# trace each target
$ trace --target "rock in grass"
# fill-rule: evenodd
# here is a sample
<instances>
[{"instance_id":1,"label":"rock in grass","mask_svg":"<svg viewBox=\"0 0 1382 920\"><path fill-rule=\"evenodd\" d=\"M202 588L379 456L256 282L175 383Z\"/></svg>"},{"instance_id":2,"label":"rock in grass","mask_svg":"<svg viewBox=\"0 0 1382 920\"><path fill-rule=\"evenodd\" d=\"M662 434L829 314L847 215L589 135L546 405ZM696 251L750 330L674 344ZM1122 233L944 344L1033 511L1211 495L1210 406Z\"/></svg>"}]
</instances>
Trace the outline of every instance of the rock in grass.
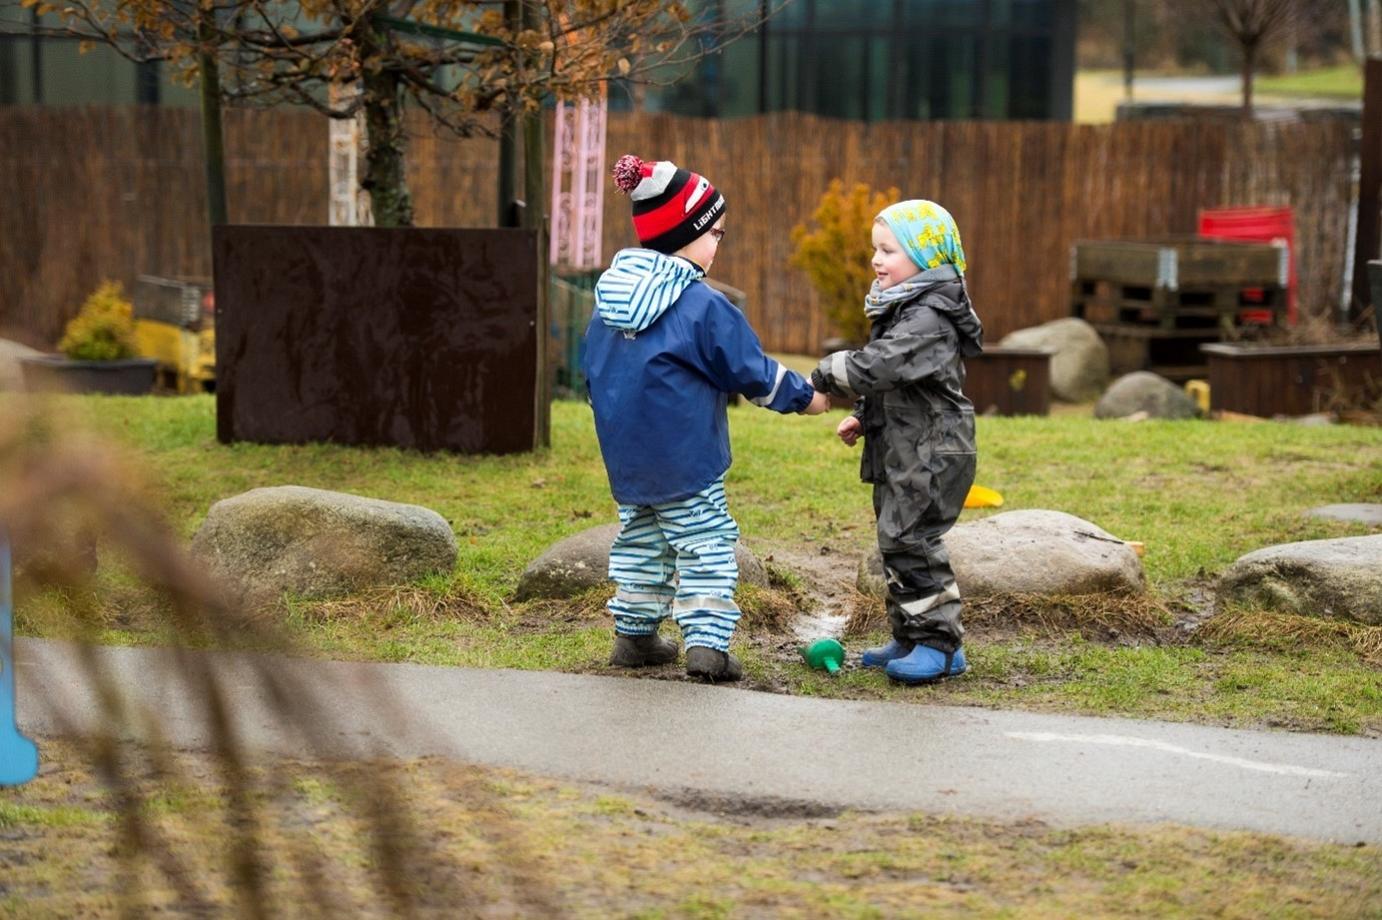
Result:
<instances>
[{"instance_id":1,"label":"rock in grass","mask_svg":"<svg viewBox=\"0 0 1382 920\"><path fill-rule=\"evenodd\" d=\"M1000 346L1019 348L1044 348L1053 352L1050 364L1052 394L1058 399L1069 402L1079 402L1096 398L1107 384L1110 372L1108 349L1093 326L1079 318L1069 317L1013 332L1001 339Z\"/></svg>"},{"instance_id":2,"label":"rock in grass","mask_svg":"<svg viewBox=\"0 0 1382 920\"><path fill-rule=\"evenodd\" d=\"M1133 548L1090 522L1059 511L1034 509L1008 512L955 526L944 538L962 595L974 597L1005 594L1084 595L1111 592L1143 592L1146 582L1140 560ZM880 553L876 549L862 562L856 584L860 591L880 598L885 594Z\"/></svg>"},{"instance_id":3,"label":"rock in grass","mask_svg":"<svg viewBox=\"0 0 1382 920\"><path fill-rule=\"evenodd\" d=\"M206 564L212 573L254 606L277 601L286 593L313 598L336 597L369 588L408 583L433 572L449 573L455 566L458 552L455 537L447 521L437 512L423 507L298 486L283 486L257 489L214 503L192 541L192 553Z\"/></svg>"},{"instance_id":4,"label":"rock in grass","mask_svg":"<svg viewBox=\"0 0 1382 920\"><path fill-rule=\"evenodd\" d=\"M1221 599L1255 604L1283 612L1351 620L1371 625L1382 625L1382 535L1297 542L1267 547L1243 556L1225 571L1219 580L1218 591Z\"/></svg>"},{"instance_id":5,"label":"rock in grass","mask_svg":"<svg viewBox=\"0 0 1382 920\"><path fill-rule=\"evenodd\" d=\"M515 599L521 601L542 598L564 598L574 596L608 581L608 568L610 548L620 529L618 523L594 527L560 541L550 547L527 567L520 579ZM741 542L736 545L736 558L739 566L740 584L768 587L767 571L753 552Z\"/></svg>"},{"instance_id":6,"label":"rock in grass","mask_svg":"<svg viewBox=\"0 0 1382 920\"><path fill-rule=\"evenodd\" d=\"M1145 417L1155 419L1190 419L1199 416L1198 406L1182 389L1163 377L1147 371L1137 371L1118 378L1100 398L1094 410L1095 417L1102 419L1124 418L1139 413L1145 413Z\"/></svg>"}]
</instances>

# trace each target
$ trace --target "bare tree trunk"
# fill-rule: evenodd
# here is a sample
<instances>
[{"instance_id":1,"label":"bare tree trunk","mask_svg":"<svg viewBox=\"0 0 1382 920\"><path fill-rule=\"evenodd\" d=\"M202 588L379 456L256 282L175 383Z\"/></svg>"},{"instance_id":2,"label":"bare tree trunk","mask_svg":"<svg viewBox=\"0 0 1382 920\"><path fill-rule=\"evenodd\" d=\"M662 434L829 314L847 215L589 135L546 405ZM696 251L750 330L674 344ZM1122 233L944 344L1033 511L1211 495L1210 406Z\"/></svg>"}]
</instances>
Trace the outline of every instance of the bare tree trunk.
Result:
<instances>
[{"instance_id":1,"label":"bare tree trunk","mask_svg":"<svg viewBox=\"0 0 1382 920\"><path fill-rule=\"evenodd\" d=\"M1378 0L1368 0L1367 9L1368 54L1373 55L1382 54L1382 2Z\"/></svg>"},{"instance_id":2,"label":"bare tree trunk","mask_svg":"<svg viewBox=\"0 0 1382 920\"><path fill-rule=\"evenodd\" d=\"M228 223L224 170L224 157L220 78L210 19L215 13L204 3L201 9L200 38L202 45L198 52L200 108L207 195L208 222L212 227Z\"/></svg>"},{"instance_id":3,"label":"bare tree trunk","mask_svg":"<svg viewBox=\"0 0 1382 920\"><path fill-rule=\"evenodd\" d=\"M1242 47L1242 114L1245 119L1250 119L1253 115L1253 87L1256 61L1258 49L1256 43L1245 43Z\"/></svg>"},{"instance_id":4,"label":"bare tree trunk","mask_svg":"<svg viewBox=\"0 0 1382 920\"><path fill-rule=\"evenodd\" d=\"M367 136L366 168L360 186L369 193L371 210L376 227L408 227L413 225L414 215L406 177L406 137L404 131L400 78L396 72L386 69L374 71L365 68L361 77ZM379 35L372 26L366 25L360 29L361 59L368 60L372 55L367 43L380 41Z\"/></svg>"}]
</instances>

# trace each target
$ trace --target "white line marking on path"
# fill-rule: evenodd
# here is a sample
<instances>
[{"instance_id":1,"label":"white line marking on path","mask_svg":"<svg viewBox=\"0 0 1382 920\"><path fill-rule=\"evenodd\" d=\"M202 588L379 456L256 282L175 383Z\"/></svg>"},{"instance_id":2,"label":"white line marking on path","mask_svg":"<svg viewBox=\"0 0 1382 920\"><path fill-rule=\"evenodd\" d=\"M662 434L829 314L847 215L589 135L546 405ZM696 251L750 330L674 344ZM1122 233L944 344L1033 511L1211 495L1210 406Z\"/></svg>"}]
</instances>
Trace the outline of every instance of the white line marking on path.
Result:
<instances>
[{"instance_id":1,"label":"white line marking on path","mask_svg":"<svg viewBox=\"0 0 1382 920\"><path fill-rule=\"evenodd\" d=\"M1231 756L1195 751L1164 742L1128 736L1100 734L1094 735L1061 734L1046 732L1005 732L1006 736L1014 739L1041 742L1064 742L1147 748L1264 772L1284 775L1331 778L1346 777L1350 774L1318 769L1255 761Z\"/></svg>"}]
</instances>

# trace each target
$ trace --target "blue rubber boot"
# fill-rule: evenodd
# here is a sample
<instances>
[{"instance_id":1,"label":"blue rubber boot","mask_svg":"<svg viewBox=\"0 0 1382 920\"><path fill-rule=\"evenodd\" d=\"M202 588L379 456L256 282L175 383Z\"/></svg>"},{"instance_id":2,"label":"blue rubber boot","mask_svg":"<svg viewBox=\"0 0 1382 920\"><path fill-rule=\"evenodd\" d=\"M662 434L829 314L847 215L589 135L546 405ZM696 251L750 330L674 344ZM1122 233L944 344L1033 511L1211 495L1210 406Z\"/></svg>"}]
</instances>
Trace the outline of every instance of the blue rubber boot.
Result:
<instances>
[{"instance_id":1,"label":"blue rubber boot","mask_svg":"<svg viewBox=\"0 0 1382 920\"><path fill-rule=\"evenodd\" d=\"M893 638L887 645L866 649L861 656L861 663L864 667L877 668L885 667L888 663L911 653L913 649L913 643L905 643Z\"/></svg>"},{"instance_id":2,"label":"blue rubber boot","mask_svg":"<svg viewBox=\"0 0 1382 920\"><path fill-rule=\"evenodd\" d=\"M965 672L967 668L962 648L957 648L952 657L945 653L925 645L917 645L909 655L891 660L886 667L887 676L905 684L914 685L934 682L946 677L956 676Z\"/></svg>"}]
</instances>

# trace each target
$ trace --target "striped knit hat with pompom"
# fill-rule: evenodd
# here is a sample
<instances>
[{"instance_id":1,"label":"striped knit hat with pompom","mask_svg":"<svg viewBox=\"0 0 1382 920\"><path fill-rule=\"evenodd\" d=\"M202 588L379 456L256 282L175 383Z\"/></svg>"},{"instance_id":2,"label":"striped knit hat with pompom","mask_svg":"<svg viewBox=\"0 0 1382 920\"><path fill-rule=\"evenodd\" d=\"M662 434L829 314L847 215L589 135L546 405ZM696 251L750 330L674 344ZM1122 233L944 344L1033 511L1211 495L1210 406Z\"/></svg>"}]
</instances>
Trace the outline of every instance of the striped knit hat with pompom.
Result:
<instances>
[{"instance_id":1,"label":"striped knit hat with pompom","mask_svg":"<svg viewBox=\"0 0 1382 920\"><path fill-rule=\"evenodd\" d=\"M674 253L710 230L725 210L725 199L705 178L667 161L646 162L633 155L625 155L618 160L612 172L617 188L632 198L634 228L643 247L669 254Z\"/></svg>"}]
</instances>

